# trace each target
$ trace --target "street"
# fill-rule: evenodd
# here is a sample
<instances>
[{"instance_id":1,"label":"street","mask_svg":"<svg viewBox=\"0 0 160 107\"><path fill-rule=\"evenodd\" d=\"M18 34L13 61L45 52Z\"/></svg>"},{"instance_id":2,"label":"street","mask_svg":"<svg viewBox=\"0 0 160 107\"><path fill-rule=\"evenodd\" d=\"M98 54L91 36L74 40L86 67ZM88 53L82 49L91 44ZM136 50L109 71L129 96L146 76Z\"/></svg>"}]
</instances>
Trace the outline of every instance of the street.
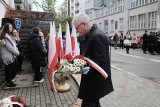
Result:
<instances>
[{"instance_id":1,"label":"street","mask_svg":"<svg viewBox=\"0 0 160 107\"><path fill-rule=\"evenodd\" d=\"M160 81L160 69L159 71L160 60L159 55L157 55L143 54L142 50L140 49L135 49L137 50L130 49L130 54L126 54L126 53L125 49L116 49L112 48L112 55L111 53L112 60L111 62L112 66L111 70L112 74L112 78L114 89L114 91L108 95L107 95L100 100L102 107L159 107L160 105L160 83L157 81Z\"/></svg>"},{"instance_id":2,"label":"street","mask_svg":"<svg viewBox=\"0 0 160 107\"><path fill-rule=\"evenodd\" d=\"M118 69L124 71L133 75L135 75L152 80L156 82L160 82L160 55L152 55L148 53L149 54L143 54L142 50L140 49L134 49L136 50L130 49L130 54L126 54L126 53L125 49L116 49L112 48L111 51L112 55L111 53L111 62L112 66L113 66Z\"/></svg>"}]
</instances>

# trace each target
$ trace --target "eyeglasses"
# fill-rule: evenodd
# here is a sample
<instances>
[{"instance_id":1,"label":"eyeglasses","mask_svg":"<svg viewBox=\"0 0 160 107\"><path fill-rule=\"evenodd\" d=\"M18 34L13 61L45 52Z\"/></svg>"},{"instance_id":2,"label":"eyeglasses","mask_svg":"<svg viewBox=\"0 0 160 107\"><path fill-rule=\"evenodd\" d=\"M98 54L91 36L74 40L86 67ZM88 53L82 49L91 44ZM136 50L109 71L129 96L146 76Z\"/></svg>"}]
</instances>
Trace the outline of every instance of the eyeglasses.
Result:
<instances>
[{"instance_id":1,"label":"eyeglasses","mask_svg":"<svg viewBox=\"0 0 160 107\"><path fill-rule=\"evenodd\" d=\"M78 30L78 28L79 28L81 24L85 24L83 22L81 23L74 29Z\"/></svg>"}]
</instances>

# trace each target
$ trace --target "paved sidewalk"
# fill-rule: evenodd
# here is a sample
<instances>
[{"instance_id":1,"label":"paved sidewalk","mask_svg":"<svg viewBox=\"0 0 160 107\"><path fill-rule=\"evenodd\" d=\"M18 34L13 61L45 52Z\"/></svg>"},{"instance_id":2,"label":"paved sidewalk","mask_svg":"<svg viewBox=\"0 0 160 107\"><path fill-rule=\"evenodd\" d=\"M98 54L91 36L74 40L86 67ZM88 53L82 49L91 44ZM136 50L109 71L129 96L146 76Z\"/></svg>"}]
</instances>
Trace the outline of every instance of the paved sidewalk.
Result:
<instances>
[{"instance_id":1,"label":"paved sidewalk","mask_svg":"<svg viewBox=\"0 0 160 107\"><path fill-rule=\"evenodd\" d=\"M129 74L125 72L120 69L115 69L115 67L111 69L112 71L112 79L115 91L101 99L100 102L102 106L103 107L160 107L160 83L157 83L147 79L134 75ZM9 90L2 90L0 94L0 99L1 99L8 96L13 94L21 97L30 105L34 105L37 107L80 107L81 103L81 100L77 100L78 88L77 83L81 82L80 81L80 76L82 76L78 74L74 76L75 78L78 82L76 83L71 77L69 83L71 84L72 88L69 92L62 93L58 93L52 92L50 87L48 75L46 73L45 75L45 82L42 84L37 85L39 86L25 88L21 88ZM29 71L32 72L31 67L25 63L23 67ZM25 73L27 73L25 69Z\"/></svg>"},{"instance_id":2,"label":"paved sidewalk","mask_svg":"<svg viewBox=\"0 0 160 107\"><path fill-rule=\"evenodd\" d=\"M45 81L41 84L27 85L29 84L33 84L33 76L32 76L29 77L29 75L32 75L27 73L33 73L33 72L30 65L26 62L24 62L23 66L24 72L22 72L22 76L21 74L18 79L16 79L18 86L19 84L18 88L12 89L5 89L1 90L0 95L0 99L2 99L11 95L16 95L22 97L23 100L27 102L28 105L32 105L36 107L71 107L71 106L75 101L77 99L78 89L79 89L78 86L74 80L74 79L71 78L70 77L68 82L71 84L71 90L67 92L62 93L58 93L51 91L50 83L49 82L49 78L46 72L45 75ZM47 70L44 71L47 72ZM25 78L22 78L23 77ZM27 79L28 78L28 81Z\"/></svg>"},{"instance_id":3,"label":"paved sidewalk","mask_svg":"<svg viewBox=\"0 0 160 107\"><path fill-rule=\"evenodd\" d=\"M115 91L101 99L100 102L102 107L160 107L160 84L144 78L129 74L121 70L112 67L112 79ZM73 107L80 107L81 102L82 101L78 99L76 103L75 103ZM76 75L77 80L78 82L80 78L81 77L77 77L79 75Z\"/></svg>"}]
</instances>

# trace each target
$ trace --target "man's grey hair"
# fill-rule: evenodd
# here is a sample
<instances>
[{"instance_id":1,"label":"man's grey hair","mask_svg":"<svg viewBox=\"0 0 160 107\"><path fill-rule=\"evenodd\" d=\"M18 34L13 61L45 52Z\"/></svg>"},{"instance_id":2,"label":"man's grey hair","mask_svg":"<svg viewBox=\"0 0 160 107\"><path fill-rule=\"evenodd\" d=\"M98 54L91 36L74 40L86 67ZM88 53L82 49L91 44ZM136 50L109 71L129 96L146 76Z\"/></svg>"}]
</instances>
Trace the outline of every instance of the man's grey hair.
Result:
<instances>
[{"instance_id":1,"label":"man's grey hair","mask_svg":"<svg viewBox=\"0 0 160 107\"><path fill-rule=\"evenodd\" d=\"M79 13L73 18L72 23L73 24L75 22L79 24L83 22L87 23L91 22L90 21L89 17L85 14L83 13Z\"/></svg>"}]
</instances>

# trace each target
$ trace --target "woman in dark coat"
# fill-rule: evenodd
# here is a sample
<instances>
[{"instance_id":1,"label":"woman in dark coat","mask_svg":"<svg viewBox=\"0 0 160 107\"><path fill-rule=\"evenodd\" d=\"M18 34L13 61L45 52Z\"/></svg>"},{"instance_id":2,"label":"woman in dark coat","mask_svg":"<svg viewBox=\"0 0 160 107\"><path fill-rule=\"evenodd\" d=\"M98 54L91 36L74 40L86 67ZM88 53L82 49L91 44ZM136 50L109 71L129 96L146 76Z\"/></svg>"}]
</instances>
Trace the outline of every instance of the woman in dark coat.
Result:
<instances>
[{"instance_id":1,"label":"woman in dark coat","mask_svg":"<svg viewBox=\"0 0 160 107\"><path fill-rule=\"evenodd\" d=\"M88 74L82 74L78 98L83 99L82 102L82 107L100 107L99 99L103 97L113 91L113 87L111 79L110 63L109 54L109 44L106 36L105 33L96 27L92 25L87 15L85 14L79 13L81 14L77 14L73 20L73 23L77 31L78 32L79 32L81 36L85 36L85 39L83 43L82 55L92 60L96 63L108 74L108 78L106 79L97 71L94 68L90 67Z\"/></svg>"},{"instance_id":2,"label":"woman in dark coat","mask_svg":"<svg viewBox=\"0 0 160 107\"><path fill-rule=\"evenodd\" d=\"M33 32L30 38L30 45L31 57L31 61L32 65L35 70L35 75L34 82L42 82L45 80L43 79L42 78L42 72L40 70L41 68L39 67L45 67L47 65L46 62L45 58L47 55L47 51L45 50L41 41L41 37L39 35L40 30L41 32L40 28L36 27L33 29Z\"/></svg>"}]
</instances>

